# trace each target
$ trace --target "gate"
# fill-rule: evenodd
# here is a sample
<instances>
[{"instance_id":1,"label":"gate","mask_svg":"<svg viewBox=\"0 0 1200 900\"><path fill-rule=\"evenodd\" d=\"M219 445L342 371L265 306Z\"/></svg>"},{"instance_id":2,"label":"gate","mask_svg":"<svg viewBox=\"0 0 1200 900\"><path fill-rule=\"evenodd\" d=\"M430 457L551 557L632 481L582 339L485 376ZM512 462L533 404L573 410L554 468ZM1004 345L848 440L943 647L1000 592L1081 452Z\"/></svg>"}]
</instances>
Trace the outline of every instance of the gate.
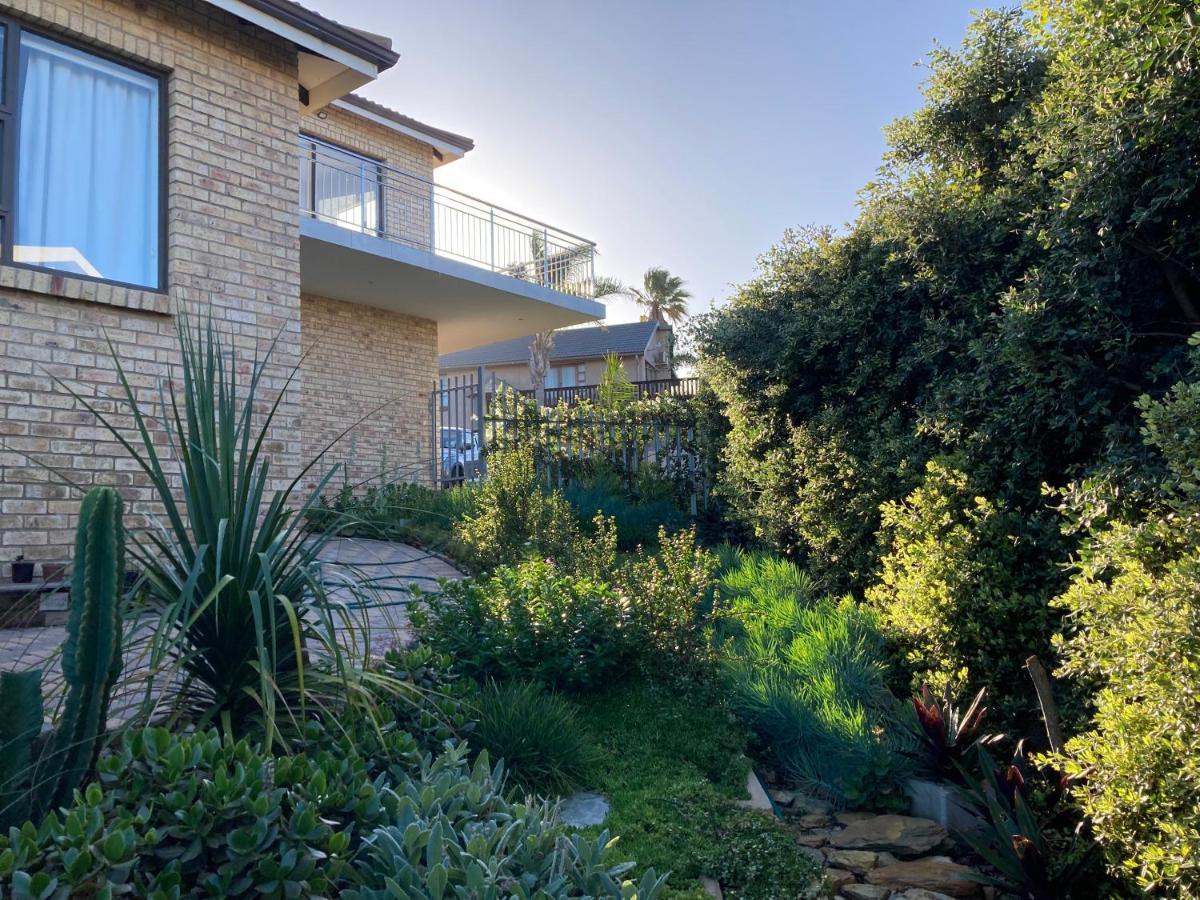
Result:
<instances>
[{"instance_id":1,"label":"gate","mask_svg":"<svg viewBox=\"0 0 1200 900\"><path fill-rule=\"evenodd\" d=\"M434 451L431 463L430 480L433 487L448 487L478 479L484 472L483 447L483 425L488 394L485 388L484 370L481 366L476 373L457 376L442 376L430 399L431 445Z\"/></svg>"}]
</instances>

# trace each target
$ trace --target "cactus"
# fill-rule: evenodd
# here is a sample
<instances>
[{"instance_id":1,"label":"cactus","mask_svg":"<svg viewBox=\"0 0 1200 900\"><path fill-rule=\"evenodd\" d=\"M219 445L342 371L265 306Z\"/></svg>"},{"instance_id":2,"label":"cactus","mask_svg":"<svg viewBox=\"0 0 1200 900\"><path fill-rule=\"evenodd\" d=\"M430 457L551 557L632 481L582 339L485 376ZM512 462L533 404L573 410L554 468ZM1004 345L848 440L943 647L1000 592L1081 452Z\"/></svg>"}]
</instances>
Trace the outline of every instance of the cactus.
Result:
<instances>
[{"instance_id":1,"label":"cactus","mask_svg":"<svg viewBox=\"0 0 1200 900\"><path fill-rule=\"evenodd\" d=\"M30 781L34 742L40 734L43 722L43 704L41 688L42 671L0 672L0 831L6 832L9 826L22 824L30 813Z\"/></svg>"},{"instance_id":2,"label":"cactus","mask_svg":"<svg viewBox=\"0 0 1200 900\"><path fill-rule=\"evenodd\" d=\"M121 496L112 488L101 487L88 492L82 504L77 532L69 618L62 656L62 669L67 692L55 738L51 763L53 776L42 779L49 810L68 804L86 773L92 768L104 733L111 690L121 670L121 601L124 583L124 539Z\"/></svg>"}]
</instances>

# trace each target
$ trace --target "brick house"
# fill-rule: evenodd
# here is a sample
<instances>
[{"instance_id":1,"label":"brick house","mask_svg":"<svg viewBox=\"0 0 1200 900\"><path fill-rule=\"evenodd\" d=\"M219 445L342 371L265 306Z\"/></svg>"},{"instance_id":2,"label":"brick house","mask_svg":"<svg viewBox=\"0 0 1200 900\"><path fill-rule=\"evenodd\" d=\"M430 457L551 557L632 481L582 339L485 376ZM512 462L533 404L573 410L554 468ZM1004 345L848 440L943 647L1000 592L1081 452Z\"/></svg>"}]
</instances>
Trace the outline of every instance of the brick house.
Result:
<instances>
[{"instance_id":1,"label":"brick house","mask_svg":"<svg viewBox=\"0 0 1200 900\"><path fill-rule=\"evenodd\" d=\"M282 389L287 372L300 364L300 376L287 391L270 447L279 480L290 477L332 437L379 404L394 400L334 451L330 461L349 461L356 478L377 474L382 465L423 471L432 457L427 412L439 353L603 317L603 307L591 298L593 245L586 240L434 184L434 170L473 149L470 139L414 120L354 94L398 62L388 40L334 22L286 0L21 0L0 4L0 498L0 564L22 554L46 563L68 558L79 496L26 457L65 471L77 485L108 484L119 486L135 515L149 513L149 493L123 452L50 378L55 375L100 398L116 386L105 338L112 341L148 403L178 360L173 330L180 310L212 314L247 357L281 333L269 388Z\"/></svg>"}]
</instances>

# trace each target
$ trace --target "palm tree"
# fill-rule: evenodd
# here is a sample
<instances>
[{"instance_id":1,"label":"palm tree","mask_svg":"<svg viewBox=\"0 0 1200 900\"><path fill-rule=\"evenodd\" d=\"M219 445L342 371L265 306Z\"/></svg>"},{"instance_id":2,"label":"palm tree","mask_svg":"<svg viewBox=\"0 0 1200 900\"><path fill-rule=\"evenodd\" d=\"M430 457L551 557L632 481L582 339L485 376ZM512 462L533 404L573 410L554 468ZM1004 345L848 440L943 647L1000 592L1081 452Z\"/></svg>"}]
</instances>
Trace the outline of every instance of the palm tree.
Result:
<instances>
[{"instance_id":1,"label":"palm tree","mask_svg":"<svg viewBox=\"0 0 1200 900\"><path fill-rule=\"evenodd\" d=\"M648 319L664 324L677 324L687 317L687 301L692 295L684 289L684 281L660 266L646 270L643 281L643 288L629 287L626 294L645 311Z\"/></svg>"}]
</instances>

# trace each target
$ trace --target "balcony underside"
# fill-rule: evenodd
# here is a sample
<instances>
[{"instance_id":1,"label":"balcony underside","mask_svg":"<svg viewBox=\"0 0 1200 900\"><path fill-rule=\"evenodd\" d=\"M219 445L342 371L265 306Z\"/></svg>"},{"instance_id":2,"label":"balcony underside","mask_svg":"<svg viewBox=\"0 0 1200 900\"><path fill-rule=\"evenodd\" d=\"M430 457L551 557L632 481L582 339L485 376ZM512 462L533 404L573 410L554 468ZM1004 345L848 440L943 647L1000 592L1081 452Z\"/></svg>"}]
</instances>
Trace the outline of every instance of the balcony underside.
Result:
<instances>
[{"instance_id":1,"label":"balcony underside","mask_svg":"<svg viewBox=\"0 0 1200 900\"><path fill-rule=\"evenodd\" d=\"M302 292L430 319L438 323L439 354L540 331L604 318L604 305L409 246L316 219L301 216L301 282Z\"/></svg>"}]
</instances>

